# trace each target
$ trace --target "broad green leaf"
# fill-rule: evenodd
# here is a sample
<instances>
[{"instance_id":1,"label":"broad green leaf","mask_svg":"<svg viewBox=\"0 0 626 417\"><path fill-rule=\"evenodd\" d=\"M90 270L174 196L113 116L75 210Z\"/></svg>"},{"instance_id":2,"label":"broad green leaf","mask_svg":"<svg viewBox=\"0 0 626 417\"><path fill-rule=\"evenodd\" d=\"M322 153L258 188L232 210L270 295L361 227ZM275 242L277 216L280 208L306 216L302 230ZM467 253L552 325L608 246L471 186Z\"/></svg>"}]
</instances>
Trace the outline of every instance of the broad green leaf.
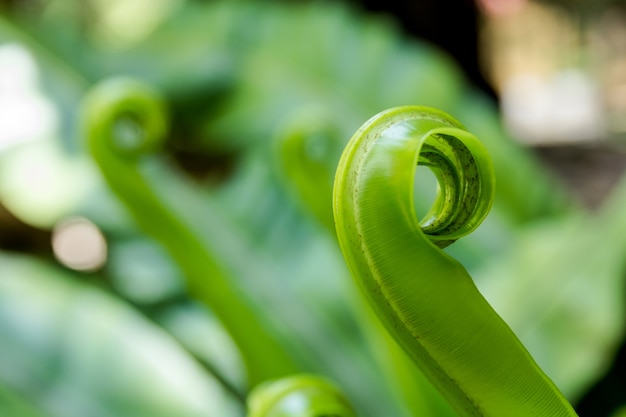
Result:
<instances>
[{"instance_id":1,"label":"broad green leaf","mask_svg":"<svg viewBox=\"0 0 626 417\"><path fill-rule=\"evenodd\" d=\"M237 416L240 412L235 402L221 388L180 346L173 338L117 299L42 261L27 257L4 253L0 257L0 381L49 416L79 417L87 415L97 417Z\"/></svg>"}]
</instances>

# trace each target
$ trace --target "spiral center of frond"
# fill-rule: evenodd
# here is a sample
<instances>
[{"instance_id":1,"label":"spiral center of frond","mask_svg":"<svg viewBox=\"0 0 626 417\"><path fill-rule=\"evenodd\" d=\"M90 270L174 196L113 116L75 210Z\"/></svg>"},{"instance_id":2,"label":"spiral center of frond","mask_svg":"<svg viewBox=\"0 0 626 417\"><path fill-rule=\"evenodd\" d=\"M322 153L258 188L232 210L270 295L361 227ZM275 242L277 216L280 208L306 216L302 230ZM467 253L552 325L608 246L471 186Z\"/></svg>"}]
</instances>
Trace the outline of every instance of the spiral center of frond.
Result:
<instances>
[{"instance_id":1,"label":"spiral center of frond","mask_svg":"<svg viewBox=\"0 0 626 417\"><path fill-rule=\"evenodd\" d=\"M112 125L112 131L111 138L113 142L113 146L123 152L127 152L142 148L141 147L146 140L146 133L137 117L131 114L118 116Z\"/></svg>"},{"instance_id":2,"label":"spiral center of frond","mask_svg":"<svg viewBox=\"0 0 626 417\"><path fill-rule=\"evenodd\" d=\"M436 244L440 247L448 246L460 236L457 232L466 227L468 223L476 215L481 193L481 183L477 163L470 151L458 138L448 134L437 133L429 135L422 147L418 160L418 165L429 167L433 172L439 184L437 196L433 205L429 212L420 222L423 232ZM466 234L471 230L461 233Z\"/></svg>"}]
</instances>

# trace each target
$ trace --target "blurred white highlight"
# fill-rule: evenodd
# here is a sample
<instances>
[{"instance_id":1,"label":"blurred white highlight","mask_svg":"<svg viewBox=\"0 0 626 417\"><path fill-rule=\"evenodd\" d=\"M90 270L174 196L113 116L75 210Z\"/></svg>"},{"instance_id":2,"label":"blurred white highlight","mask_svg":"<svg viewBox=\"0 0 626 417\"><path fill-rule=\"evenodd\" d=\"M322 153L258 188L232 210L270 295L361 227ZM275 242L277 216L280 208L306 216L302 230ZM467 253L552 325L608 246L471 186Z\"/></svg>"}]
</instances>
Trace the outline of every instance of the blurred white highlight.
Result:
<instances>
[{"instance_id":1,"label":"blurred white highlight","mask_svg":"<svg viewBox=\"0 0 626 417\"><path fill-rule=\"evenodd\" d=\"M84 218L76 217L59 222L53 230L52 241L53 250L56 257L60 262L69 268L80 271L94 271L99 269L105 264L107 257L107 247L105 239L98 227L90 221Z\"/></svg>"},{"instance_id":2,"label":"blurred white highlight","mask_svg":"<svg viewBox=\"0 0 626 417\"><path fill-rule=\"evenodd\" d=\"M591 78L582 71L574 69L561 70L549 78L531 74L519 74L512 76L504 83L501 93L501 101L503 117L508 128L516 137L529 144L550 143L570 143L597 140L605 137L606 125L601 94Z\"/></svg>"},{"instance_id":3,"label":"blurred white highlight","mask_svg":"<svg viewBox=\"0 0 626 417\"><path fill-rule=\"evenodd\" d=\"M54 108L38 90L38 80L37 67L33 58L27 50L18 44L14 43L0 44L0 151L14 144L33 139L40 138L55 130L57 122L57 116Z\"/></svg>"}]
</instances>

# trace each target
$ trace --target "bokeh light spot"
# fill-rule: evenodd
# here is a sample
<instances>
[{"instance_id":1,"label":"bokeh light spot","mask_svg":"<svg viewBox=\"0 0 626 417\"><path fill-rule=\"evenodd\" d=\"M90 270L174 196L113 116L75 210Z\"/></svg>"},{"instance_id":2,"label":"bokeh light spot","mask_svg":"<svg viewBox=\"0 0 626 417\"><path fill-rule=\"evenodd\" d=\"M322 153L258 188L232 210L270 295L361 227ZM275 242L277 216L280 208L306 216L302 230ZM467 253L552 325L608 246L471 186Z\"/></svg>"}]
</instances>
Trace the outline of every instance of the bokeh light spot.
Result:
<instances>
[{"instance_id":1,"label":"bokeh light spot","mask_svg":"<svg viewBox=\"0 0 626 417\"><path fill-rule=\"evenodd\" d=\"M107 247L105 238L97 226L90 221L84 218L72 218L58 223L53 231L52 240L53 251L58 261L69 268L80 271L94 271L99 269L105 264L107 257Z\"/></svg>"}]
</instances>

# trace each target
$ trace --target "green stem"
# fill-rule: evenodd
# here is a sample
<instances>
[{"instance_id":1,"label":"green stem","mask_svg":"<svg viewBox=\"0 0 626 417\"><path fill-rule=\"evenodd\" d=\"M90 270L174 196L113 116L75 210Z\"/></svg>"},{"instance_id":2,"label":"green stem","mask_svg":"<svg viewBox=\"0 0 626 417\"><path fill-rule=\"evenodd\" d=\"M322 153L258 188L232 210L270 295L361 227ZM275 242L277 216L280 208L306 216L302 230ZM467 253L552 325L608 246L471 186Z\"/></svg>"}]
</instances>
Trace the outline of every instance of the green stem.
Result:
<instances>
[{"instance_id":1,"label":"green stem","mask_svg":"<svg viewBox=\"0 0 626 417\"><path fill-rule=\"evenodd\" d=\"M131 80L118 79L106 82L94 88L85 100L84 122L90 150L110 188L116 193L141 228L164 246L183 271L191 295L208 306L216 315L230 334L241 353L248 373L248 382L252 386L267 379L283 376L294 372L297 368L289 356L263 325L256 314L244 300L243 295L233 286L233 282L210 250L204 246L192 228L176 216L164 202L159 200L140 171L138 166L141 156L158 148L165 137L167 126L164 104L156 93L144 86Z\"/></svg>"},{"instance_id":2,"label":"green stem","mask_svg":"<svg viewBox=\"0 0 626 417\"><path fill-rule=\"evenodd\" d=\"M276 143L278 162L282 172L283 180L287 187L292 189L296 199L334 236L336 236L335 226L332 209L333 181L338 162L345 143L340 134L332 115L327 110L310 106L296 111L277 136ZM414 415L436 415L440 417L454 414L447 403L425 378L423 374L378 322L361 293L356 293L350 297L350 306L366 336L376 361L386 378L384 383L404 407Z\"/></svg>"},{"instance_id":3,"label":"green stem","mask_svg":"<svg viewBox=\"0 0 626 417\"><path fill-rule=\"evenodd\" d=\"M575 412L553 383L541 370L510 329L481 295L466 270L440 249L474 230L485 217L492 203L494 191L494 176L490 159L483 145L458 122L444 113L424 107L406 106L385 111L371 119L354 135L343 154L337 173L334 192L334 210L339 241L346 260L356 281L388 331L462 416L519 417L574 417ZM418 164L429 166L438 178L441 190L432 211L420 221L416 218L412 193L415 171Z\"/></svg>"}]
</instances>

